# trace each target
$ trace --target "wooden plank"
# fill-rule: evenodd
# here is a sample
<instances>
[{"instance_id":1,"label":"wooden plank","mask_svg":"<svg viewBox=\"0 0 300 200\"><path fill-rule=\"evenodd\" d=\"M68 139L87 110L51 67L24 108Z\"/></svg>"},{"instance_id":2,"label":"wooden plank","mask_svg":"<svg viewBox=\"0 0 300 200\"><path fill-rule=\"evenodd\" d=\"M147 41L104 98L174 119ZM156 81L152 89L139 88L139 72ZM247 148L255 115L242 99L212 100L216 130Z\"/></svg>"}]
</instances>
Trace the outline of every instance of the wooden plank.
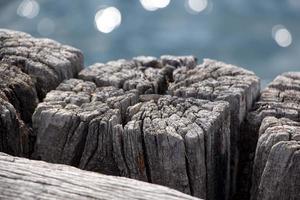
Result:
<instances>
[{"instance_id":1,"label":"wooden plank","mask_svg":"<svg viewBox=\"0 0 300 200\"><path fill-rule=\"evenodd\" d=\"M241 140L241 151L239 175L239 180L240 190L238 194L237 199L245 199L250 197L251 182L251 178L253 162L256 148L256 144L259 136L259 129L263 120L267 117L271 116L279 118L287 118L296 121L300 121L299 112L300 114L300 97L300 72L288 72L280 75L275 78L261 93L259 100L255 104L252 111L248 115L245 124Z\"/></svg>"},{"instance_id":2,"label":"wooden plank","mask_svg":"<svg viewBox=\"0 0 300 200\"><path fill-rule=\"evenodd\" d=\"M295 199L300 199L300 127L300 123L284 118L266 117L263 121L259 133L259 137L255 155L252 179L251 200L265 200L278 199L282 200Z\"/></svg>"},{"instance_id":3,"label":"wooden plank","mask_svg":"<svg viewBox=\"0 0 300 200\"><path fill-rule=\"evenodd\" d=\"M126 92L121 89L110 86L97 88L95 84L91 82L78 79L70 79L60 84L58 88L48 93L43 103L39 104L33 116L33 124L34 132L37 137L35 153L33 155L34 158L44 160L50 162L67 164L79 167L83 169L102 172L108 174L119 175L120 173L113 159L112 138L113 126L124 123L127 107L136 103L138 98L135 90Z\"/></svg>"},{"instance_id":4,"label":"wooden plank","mask_svg":"<svg viewBox=\"0 0 300 200\"><path fill-rule=\"evenodd\" d=\"M144 95L139 99L137 90L125 91L111 86L97 87L93 82L71 79L64 82L55 90L48 93L43 103L39 104L33 117L33 126L37 136L36 149L33 157L50 162L68 164L84 169L109 174L120 175L167 186L200 197L205 197L208 193L211 199L216 196L221 196L223 191L225 177L229 176L229 134L230 120L228 103L220 101L212 102L206 100L186 99L168 96L156 96L156 101L152 101L153 95ZM157 118L152 123L151 118ZM141 100L144 103L136 103Z\"/></svg>"},{"instance_id":5,"label":"wooden plank","mask_svg":"<svg viewBox=\"0 0 300 200\"><path fill-rule=\"evenodd\" d=\"M130 107L128 112L130 121L123 127L117 127L114 136L116 142L115 146L123 146L116 154L116 160L123 169L124 175L129 177L164 185L195 196L208 199L224 198L224 186L226 178L229 174L230 154L230 143L229 139L230 129L230 120L229 107L227 102L220 101L212 102L205 100L189 99L167 96L169 95L159 96L156 100L145 101ZM144 94L143 100L147 99ZM149 99L154 96L150 95Z\"/></svg>"},{"instance_id":6,"label":"wooden plank","mask_svg":"<svg viewBox=\"0 0 300 200\"><path fill-rule=\"evenodd\" d=\"M203 63L192 69L188 67L183 67L176 69L173 73L174 82L170 84L169 89L170 94L182 97L192 97L200 99L205 99L213 101L222 100L229 102L231 114L231 132L230 136L231 150L231 167L230 176L227 177L225 199L229 199L231 195L235 193L236 181L238 166L240 132L240 127L252 105L258 97L260 89L260 80L254 73L242 68L214 60L204 59Z\"/></svg>"},{"instance_id":7,"label":"wooden plank","mask_svg":"<svg viewBox=\"0 0 300 200\"><path fill-rule=\"evenodd\" d=\"M31 37L31 35L21 32L4 29L0 29L0 60L13 64L20 68L25 73L31 77L36 86L37 92L40 100L51 90L56 88L64 79L68 79L74 77L83 67L83 55L79 50L69 46L61 44L55 41L48 39L42 39Z\"/></svg>"},{"instance_id":8,"label":"wooden plank","mask_svg":"<svg viewBox=\"0 0 300 200\"><path fill-rule=\"evenodd\" d=\"M89 67L83 70L79 74L79 78L84 80L91 81L95 82L97 86L113 86L127 90L137 89L140 94L164 94L167 89L169 81L172 81L172 73L175 68L187 65L191 68L195 66L197 61L196 57L190 56L182 56L178 57L174 56L164 56L160 59L153 57L140 56L134 58L131 60L126 60L122 59L105 63L96 63Z\"/></svg>"},{"instance_id":9,"label":"wooden plank","mask_svg":"<svg viewBox=\"0 0 300 200\"><path fill-rule=\"evenodd\" d=\"M11 116L17 116L19 125L13 127L24 126L28 130L24 132L24 128L12 130L10 124L4 123L7 119L2 119L2 123L0 129L6 130L5 135L0 135L0 149L10 154L22 156L29 156L33 150L34 138L31 133L30 129L31 123L31 117L39 100L42 100L49 91L56 88L61 81L74 77L83 67L83 55L79 50L69 46L64 45L49 39L40 39L34 38L28 34L21 32L4 29L0 29L0 91L2 94L2 100L7 101L14 106L15 111L11 111ZM1 113L1 117L8 114ZM7 104L2 102L3 107Z\"/></svg>"},{"instance_id":10,"label":"wooden plank","mask_svg":"<svg viewBox=\"0 0 300 200\"><path fill-rule=\"evenodd\" d=\"M69 166L56 164L52 164L40 161L36 161L15 157L0 153L0 199L76 199L80 200L85 199L99 199L103 200L120 199L130 199L143 200L154 199L187 200L198 199L169 188L125 178L109 176L82 170Z\"/></svg>"}]
</instances>

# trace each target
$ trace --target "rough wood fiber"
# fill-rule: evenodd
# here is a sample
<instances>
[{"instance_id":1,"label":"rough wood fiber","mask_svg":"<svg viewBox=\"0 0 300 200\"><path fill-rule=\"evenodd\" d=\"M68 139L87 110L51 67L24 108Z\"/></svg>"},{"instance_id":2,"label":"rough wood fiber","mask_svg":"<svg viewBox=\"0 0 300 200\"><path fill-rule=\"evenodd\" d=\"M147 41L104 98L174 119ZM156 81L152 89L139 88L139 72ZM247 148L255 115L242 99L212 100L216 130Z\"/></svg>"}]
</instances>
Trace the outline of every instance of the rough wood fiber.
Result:
<instances>
[{"instance_id":1,"label":"rough wood fiber","mask_svg":"<svg viewBox=\"0 0 300 200\"><path fill-rule=\"evenodd\" d=\"M253 110L249 113L245 123L244 129L242 132L243 137L241 141L241 147L242 155L240 158L241 166L240 164L239 174L240 182L239 180L240 189L237 200L241 198L246 199L250 198L251 178L253 161L255 153L255 149L258 136L259 128L263 119L268 116L271 116L279 118L287 118L296 121L300 121L300 72L289 72L278 76L262 91L258 102L255 103Z\"/></svg>"},{"instance_id":2,"label":"rough wood fiber","mask_svg":"<svg viewBox=\"0 0 300 200\"><path fill-rule=\"evenodd\" d=\"M31 79L28 75L24 73L17 67L0 61L0 90L4 93L8 100L14 107L18 112L25 123L31 123L31 117L38 102L36 90L34 85Z\"/></svg>"},{"instance_id":3,"label":"rough wood fiber","mask_svg":"<svg viewBox=\"0 0 300 200\"><path fill-rule=\"evenodd\" d=\"M202 64L192 69L185 67L178 68L174 72L174 82L170 85L169 90L170 94L182 97L192 97L200 99L205 99L214 101L217 100L224 100L229 102L231 113L231 132L230 136L231 148L231 183L227 186L231 185L231 193L235 192L236 179L238 160L238 143L240 137L239 132L240 126L244 119L248 111L252 106L259 94L260 88L260 82L258 77L254 73L238 67L213 60L205 59ZM226 195L229 199L229 187Z\"/></svg>"},{"instance_id":4,"label":"rough wood fiber","mask_svg":"<svg viewBox=\"0 0 300 200\"><path fill-rule=\"evenodd\" d=\"M29 134L29 130L28 129L24 124L14 107L8 101L5 95L5 94L0 91L0 152L7 152L13 154L20 154L22 153L24 148L28 148L27 147L22 145L25 143L21 141L28 141Z\"/></svg>"},{"instance_id":5,"label":"rough wood fiber","mask_svg":"<svg viewBox=\"0 0 300 200\"><path fill-rule=\"evenodd\" d=\"M298 121L299 119L300 104L299 106L300 98L300 72L289 72L278 76L267 86L267 88L262 91L261 96L259 100L255 105L252 112L249 115L249 119L256 127L260 126L262 120L267 116L283 117Z\"/></svg>"},{"instance_id":6,"label":"rough wood fiber","mask_svg":"<svg viewBox=\"0 0 300 200\"><path fill-rule=\"evenodd\" d=\"M30 129L25 127L25 123L30 124L31 122L31 117L38 102L36 91L31 79L28 75L24 73L17 67L0 61L0 96L1 100L0 103L1 109L0 113L1 117L0 130L1 128L0 141L0 151L15 155L27 155L31 151L30 146Z\"/></svg>"},{"instance_id":7,"label":"rough wood fiber","mask_svg":"<svg viewBox=\"0 0 300 200\"><path fill-rule=\"evenodd\" d=\"M87 170L98 171L107 174L120 175L113 158L112 139L112 131L114 126L123 122L127 107L136 103L138 98L135 91L131 91L125 92L121 89L110 86L97 88L94 83L77 79L70 79L60 84L58 88L48 93L43 103L39 104L33 116L33 124L34 132L37 136L36 147L34 157L45 161L73 165Z\"/></svg>"},{"instance_id":8,"label":"rough wood fiber","mask_svg":"<svg viewBox=\"0 0 300 200\"><path fill-rule=\"evenodd\" d=\"M2 153L0 153L0 199L53 199L57 200L70 199L82 200L83 199L99 199L103 200L120 199L147 200L153 199L188 200L197 199L179 192L165 187L147 183L125 178L102 175L97 173L84 171L73 167L55 164L46 163L41 161L34 161L22 158L12 157Z\"/></svg>"},{"instance_id":9,"label":"rough wood fiber","mask_svg":"<svg viewBox=\"0 0 300 200\"><path fill-rule=\"evenodd\" d=\"M155 96L151 95L149 99L157 99L139 103L129 108L128 114L131 120L126 124L124 128L117 126L114 132L114 148L120 151L116 153L115 158L121 170L125 176L166 186L173 188L188 194L207 199L223 199L225 194L224 185L228 184L229 168L229 151L230 143L229 139L230 129L230 116L228 103L223 101L211 102L206 100L186 99L168 96ZM146 94L142 99L148 99Z\"/></svg>"},{"instance_id":10,"label":"rough wood fiber","mask_svg":"<svg viewBox=\"0 0 300 200\"><path fill-rule=\"evenodd\" d=\"M6 127L7 123L2 123L0 129L6 130L5 137L1 137L0 145L10 145L0 147L5 152L13 155L28 156L32 153L34 138L31 133L31 118L38 101L42 99L50 90L56 88L61 81L76 76L83 66L83 57L80 51L71 47L63 45L48 39L36 39L25 33L3 29L0 29L0 91L5 98L6 103L0 106L7 107L7 102L13 105L15 110L10 116L17 116L18 124L22 124L27 131L23 132L24 129L13 129ZM8 113L0 113L3 117ZM14 127L20 126L16 124Z\"/></svg>"},{"instance_id":11,"label":"rough wood fiber","mask_svg":"<svg viewBox=\"0 0 300 200\"><path fill-rule=\"evenodd\" d=\"M83 56L80 51L72 47L64 45L49 39L39 39L31 37L30 35L22 32L13 31L4 29L0 29L0 60L13 64L20 68L25 73L29 75L36 87L37 92L40 99L44 97L48 91L54 89L65 79L75 77L79 71L83 68Z\"/></svg>"},{"instance_id":12,"label":"rough wood fiber","mask_svg":"<svg viewBox=\"0 0 300 200\"><path fill-rule=\"evenodd\" d=\"M274 199L279 200L300 199L300 123L285 118L265 117L262 123L259 132L259 137L255 155L253 170L252 181L251 200L272 200Z\"/></svg>"},{"instance_id":13,"label":"rough wood fiber","mask_svg":"<svg viewBox=\"0 0 300 200\"><path fill-rule=\"evenodd\" d=\"M168 86L168 82L172 80L172 71L178 67L185 66L189 68L193 68L196 64L197 61L195 57L191 56L182 56L178 57L174 56L162 56L160 60L154 57L150 57L140 56L132 59L134 60L122 60L112 61L105 64L101 63L97 63L83 70L79 73L79 77L85 80L91 81L95 82L97 86L114 86L126 90L137 89L140 94L163 94L166 90Z\"/></svg>"}]
</instances>

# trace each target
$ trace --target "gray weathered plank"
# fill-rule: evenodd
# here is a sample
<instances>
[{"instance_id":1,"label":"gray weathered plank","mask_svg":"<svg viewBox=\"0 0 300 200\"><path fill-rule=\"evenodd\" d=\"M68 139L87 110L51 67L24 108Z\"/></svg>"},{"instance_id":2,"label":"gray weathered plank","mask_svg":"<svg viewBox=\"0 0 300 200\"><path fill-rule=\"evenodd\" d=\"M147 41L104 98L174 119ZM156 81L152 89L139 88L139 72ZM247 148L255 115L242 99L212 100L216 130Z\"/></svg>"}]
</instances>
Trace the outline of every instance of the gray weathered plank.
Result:
<instances>
[{"instance_id":1,"label":"gray weathered plank","mask_svg":"<svg viewBox=\"0 0 300 200\"><path fill-rule=\"evenodd\" d=\"M114 133L114 146L123 148L116 148L116 159L118 166L122 167L123 175L133 178L159 184L164 185L195 196L207 199L224 199L226 179L229 175L230 127L230 116L228 103L223 101L210 102L206 100L189 99L167 96L156 96L154 100L146 101L154 97L146 98L147 95L142 98L147 100L130 107L128 113L130 121L123 128L119 126Z\"/></svg>"},{"instance_id":2,"label":"gray weathered plank","mask_svg":"<svg viewBox=\"0 0 300 200\"><path fill-rule=\"evenodd\" d=\"M18 112L25 123L31 123L31 117L37 105L38 101L36 90L33 82L29 75L22 72L21 69L13 65L0 61L0 90L4 93L8 100L14 107Z\"/></svg>"},{"instance_id":3,"label":"gray weathered plank","mask_svg":"<svg viewBox=\"0 0 300 200\"><path fill-rule=\"evenodd\" d=\"M0 60L8 62L16 65L24 72L31 76L32 79L35 84L40 100L51 90L56 88L64 79L68 79L74 77L83 67L83 55L79 50L69 46L61 44L55 41L48 39L43 39L33 38L28 34L21 32L4 29L0 29Z\"/></svg>"},{"instance_id":4,"label":"gray weathered plank","mask_svg":"<svg viewBox=\"0 0 300 200\"><path fill-rule=\"evenodd\" d=\"M223 63L215 60L205 59L202 64L192 69L185 67L178 68L174 72L174 82L170 84L169 89L170 94L182 97L192 97L200 99L205 99L213 101L218 100L224 100L229 102L231 114L231 132L230 136L231 150L231 169L230 178L227 176L226 188L227 186L226 195L227 200L229 197L229 187L230 185L232 195L235 191L239 150L238 149L240 134L240 126L246 116L248 110L250 110L254 102L258 97L260 89L260 82L258 77L254 73L239 67Z\"/></svg>"},{"instance_id":5,"label":"gray weathered plank","mask_svg":"<svg viewBox=\"0 0 300 200\"><path fill-rule=\"evenodd\" d=\"M37 94L33 83L30 77L26 74L21 71L18 67L8 64L4 62L0 61L0 96L1 100L0 104L1 108L0 114L1 118L0 129L0 151L15 155L27 155L31 151L30 146L30 131L25 125L25 123L31 123L31 117L38 102Z\"/></svg>"},{"instance_id":6,"label":"gray weathered plank","mask_svg":"<svg viewBox=\"0 0 300 200\"><path fill-rule=\"evenodd\" d=\"M242 156L240 160L240 169L239 173L240 183L239 181L240 188L240 192L238 198L249 198L250 194L251 182L252 167L255 153L255 149L259 133L259 129L264 118L271 116L279 118L287 118L296 121L300 121L299 112L300 114L300 97L300 72L289 72L278 76L262 91L259 100L255 104L252 111L248 115L245 124L243 132L243 137L241 141L241 146Z\"/></svg>"},{"instance_id":7,"label":"gray weathered plank","mask_svg":"<svg viewBox=\"0 0 300 200\"><path fill-rule=\"evenodd\" d=\"M40 161L36 161L15 157L0 153L0 199L55 199L76 199L80 200L85 199L99 199L103 200L120 199L130 199L143 200L154 199L187 200L198 199L169 188L125 178L109 176L82 170L69 166L47 163Z\"/></svg>"},{"instance_id":8,"label":"gray weathered plank","mask_svg":"<svg viewBox=\"0 0 300 200\"><path fill-rule=\"evenodd\" d=\"M30 132L31 120L32 113L37 105L38 101L43 99L47 92L56 88L61 81L74 77L83 67L83 54L78 50L69 46L66 46L49 39L40 39L34 38L28 34L21 32L4 29L0 29L0 90L5 96L6 101L13 105L16 111L14 115L18 116L18 121L25 126L29 132L25 133L21 131L19 133L7 127L0 127L6 130L5 137L1 135L0 148L13 155L28 156L32 151L34 138ZM2 126L8 125L2 122ZM3 144L8 145L4 147Z\"/></svg>"},{"instance_id":9,"label":"gray weathered plank","mask_svg":"<svg viewBox=\"0 0 300 200\"><path fill-rule=\"evenodd\" d=\"M243 69L217 61L205 60L203 64L196 67L196 59L191 56L178 57L174 56L163 56L159 59L141 56L128 60L111 61L105 64L96 64L80 72L79 77L94 82L99 86L112 86L126 90L137 89L137 94L160 93L165 93L168 86L170 94L186 98L191 97L216 101L223 100L229 102L230 112L229 116L223 113L226 119L222 126L230 126L230 134L226 131L221 135L217 136L213 129L218 120L214 122L204 122L207 126L205 130L191 126L187 127L191 133L178 143L178 137L172 137L174 147L179 148L179 157L173 157L172 151L169 152L169 161L161 159L161 165L153 164L151 169L151 163L160 158L158 152L165 152L165 141L177 130L172 127L165 131L161 121L155 121L155 126L153 133L162 132L159 136L162 142L153 147L150 146L158 139L150 134L145 137L143 130L145 126L149 126L153 123L143 119L133 120L134 112L138 113L141 106L155 100L154 102L163 101L163 97L158 95L143 95L139 97L139 101L145 101L134 106L126 113L127 106L133 105L128 102L124 104L123 108L118 107L122 120L112 124L97 121L89 124L88 130L80 126L80 133L75 132L83 137L78 140L83 142L77 142L70 154L65 152L60 155L60 150L55 149L55 159L48 157L52 153L45 147L50 146L46 141L43 145L45 154L43 159L52 162L66 163L86 169L111 174L117 174L169 186L194 195L211 199L220 198L229 199L230 189L234 190L238 150L239 128L248 111L257 97L259 90L259 80L253 73ZM47 120L35 120L35 129L42 138L38 140L37 147L54 135L63 141L58 140L61 144L58 149L70 143L63 137L71 137L73 128L77 130L77 122L70 127L65 127L64 135L55 134L57 126L51 124L51 128L37 128L45 126L41 121L50 121L47 116ZM57 102L57 97L62 95L59 88L54 92L49 93L45 101ZM69 108L84 95L75 93L71 95L73 100L63 99ZM55 121L59 118L73 115L64 110L62 116L49 115ZM106 150L105 146L98 142L100 136L104 138L106 144L114 146ZM44 114L58 111L52 107L46 107ZM92 160L90 165L85 164L92 154L96 156ZM200 119L210 120L208 112L204 114ZM201 148L205 149L205 158L197 155L202 152ZM76 145L83 149L75 154ZM168 163L179 162L170 168ZM185 157L186 153L190 154L188 163ZM205 142L201 147L197 149L197 144ZM105 140L107 134L114 138ZM173 171L177 170L180 176L174 175ZM148 146L151 153L145 153ZM74 121L72 117L65 122ZM154 114L150 110L149 117ZM202 135L202 139L198 138L198 134ZM232 154L230 162L227 158ZM231 172L227 165L231 164ZM159 157L152 159L151 155ZM115 161L110 158L113 154ZM102 102L107 103L105 97ZM203 137L210 137L204 141ZM163 112L159 107L158 112ZM108 151L107 157L103 156ZM214 159L211 155L217 155ZM64 90L63 96L67 95Z\"/></svg>"},{"instance_id":10,"label":"gray weathered plank","mask_svg":"<svg viewBox=\"0 0 300 200\"><path fill-rule=\"evenodd\" d=\"M113 158L112 141L112 130L115 125L124 123L126 111L127 107L136 103L138 98L135 91L131 91L125 92L121 89L110 86L97 88L94 83L77 79L72 79L62 82L57 89L48 93L43 103L39 104L33 116L33 126L37 139L35 152L33 156L39 159L50 162L67 164L94 171L99 171L103 173L109 174L120 175Z\"/></svg>"},{"instance_id":11,"label":"gray weathered plank","mask_svg":"<svg viewBox=\"0 0 300 200\"><path fill-rule=\"evenodd\" d=\"M83 70L79 73L79 77L84 80L91 81L95 82L97 86L113 86L127 90L137 89L140 94L151 94L156 93L163 94L167 89L169 81L172 81L172 73L175 68L182 66L187 66L192 69L196 64L197 61L195 57L191 56L182 56L178 57L174 56L164 56L160 59L153 57L139 56L141 57L136 57L131 60L127 60L121 59L122 60L111 61L105 64L101 63L97 63Z\"/></svg>"},{"instance_id":12,"label":"gray weathered plank","mask_svg":"<svg viewBox=\"0 0 300 200\"><path fill-rule=\"evenodd\" d=\"M26 146L23 146L23 140L28 141L28 137L30 132L21 119L14 107L8 101L5 95L0 91L0 152L8 152L12 154L18 154L21 152L23 152L23 148L26 148Z\"/></svg>"},{"instance_id":13,"label":"gray weathered plank","mask_svg":"<svg viewBox=\"0 0 300 200\"><path fill-rule=\"evenodd\" d=\"M285 118L265 117L260 128L258 142L255 155L252 179L251 200L267 200L276 199L281 200L296 199L300 199L300 123Z\"/></svg>"}]
</instances>

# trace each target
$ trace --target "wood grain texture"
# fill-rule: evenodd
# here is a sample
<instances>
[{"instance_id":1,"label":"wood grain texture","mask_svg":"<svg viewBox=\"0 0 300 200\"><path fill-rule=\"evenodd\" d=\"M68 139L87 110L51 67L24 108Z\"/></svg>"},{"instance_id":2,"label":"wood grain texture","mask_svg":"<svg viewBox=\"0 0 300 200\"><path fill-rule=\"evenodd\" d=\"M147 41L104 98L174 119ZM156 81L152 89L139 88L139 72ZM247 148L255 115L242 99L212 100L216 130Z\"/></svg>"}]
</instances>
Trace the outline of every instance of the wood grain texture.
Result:
<instances>
[{"instance_id":1,"label":"wood grain texture","mask_svg":"<svg viewBox=\"0 0 300 200\"><path fill-rule=\"evenodd\" d=\"M24 142L21 141L24 141L28 142L28 139L30 132L23 122L15 109L12 104L9 103L5 95L0 91L0 152L8 152L12 154L19 154L23 155L21 153L26 146L23 146Z\"/></svg>"},{"instance_id":2,"label":"wood grain texture","mask_svg":"<svg viewBox=\"0 0 300 200\"><path fill-rule=\"evenodd\" d=\"M26 132L21 132L25 129L11 129L7 123L2 123L0 129L7 130L5 137L1 135L0 149L13 155L28 156L33 152L34 137L31 133L31 117L38 102L44 98L47 92L56 88L61 81L74 77L83 67L83 56L80 51L72 47L64 45L49 39L40 39L34 38L28 34L21 32L4 29L0 29L0 91L5 97L4 99L14 106L15 111L10 114L12 116L17 116L19 125L26 126ZM2 117L8 114L0 113ZM7 106L2 103L2 106ZM1 120L4 121L9 118Z\"/></svg>"},{"instance_id":3,"label":"wood grain texture","mask_svg":"<svg viewBox=\"0 0 300 200\"><path fill-rule=\"evenodd\" d=\"M92 82L75 79L71 79L64 82L55 90L48 93L43 103L39 104L33 117L33 126L37 137L35 157L49 162L69 164L84 169L114 175L119 175L171 187L180 191L200 197L208 197L208 199L220 198L225 192L224 186L229 175L230 121L229 107L227 102L221 101L212 102L205 100L187 99L162 95L143 95L139 98L137 90L125 91L112 86L98 87Z\"/></svg>"},{"instance_id":4,"label":"wood grain texture","mask_svg":"<svg viewBox=\"0 0 300 200\"><path fill-rule=\"evenodd\" d=\"M102 172L108 174L119 175L119 171L113 159L112 138L113 126L124 123L127 107L136 103L138 98L135 91L131 91L125 92L121 89L110 86L97 88L94 83L77 79L71 79L61 83L57 89L48 93L43 103L39 104L33 116L33 124L34 132L37 136L36 147L33 157L39 159L50 162L67 164L79 167L83 169Z\"/></svg>"},{"instance_id":5,"label":"wood grain texture","mask_svg":"<svg viewBox=\"0 0 300 200\"><path fill-rule=\"evenodd\" d=\"M77 74L83 67L83 55L79 50L69 46L61 44L55 41L48 39L43 39L33 38L28 34L21 32L4 29L0 29L0 60L13 64L19 67L22 71L30 76L36 86L39 98L42 99L50 90L54 89L65 79L71 78L77 75Z\"/></svg>"},{"instance_id":6,"label":"wood grain texture","mask_svg":"<svg viewBox=\"0 0 300 200\"><path fill-rule=\"evenodd\" d=\"M56 164L52 164L40 161L36 161L15 157L0 153L0 198L9 200L16 199L53 199L57 200L70 199L76 199L80 200L85 199L99 199L103 200L120 199L146 200L155 199L186 200L198 199L169 188L125 178L109 176L82 170L69 166Z\"/></svg>"},{"instance_id":7,"label":"wood grain texture","mask_svg":"<svg viewBox=\"0 0 300 200\"><path fill-rule=\"evenodd\" d=\"M252 200L268 200L275 199L282 200L295 199L300 199L300 123L285 118L265 117L260 127L258 143L256 149L253 169L251 197Z\"/></svg>"},{"instance_id":8,"label":"wood grain texture","mask_svg":"<svg viewBox=\"0 0 300 200\"><path fill-rule=\"evenodd\" d=\"M192 68L196 66L197 59L192 56L182 56L178 57L174 56L164 56L160 59L153 57L140 56L132 59L133 60L128 60L120 59L122 60L111 61L107 63L97 63L83 70L79 74L79 78L84 80L91 81L95 82L97 86L113 86L127 90L137 89L140 94L164 94L168 86L168 82L172 81L172 73L177 67L186 66Z\"/></svg>"},{"instance_id":9,"label":"wood grain texture","mask_svg":"<svg viewBox=\"0 0 300 200\"><path fill-rule=\"evenodd\" d=\"M128 114L131 120L123 127L116 127L114 144L116 147L123 146L116 155L116 159L124 175L132 178L168 186L188 194L207 199L216 199L223 198L226 192L224 185L228 184L227 179L229 175L230 155L230 121L229 106L227 102L221 101L211 102L206 100L188 99L165 95L153 100L142 102L133 106L128 108Z\"/></svg>"},{"instance_id":10,"label":"wood grain texture","mask_svg":"<svg viewBox=\"0 0 300 200\"><path fill-rule=\"evenodd\" d=\"M213 101L222 100L229 102L231 114L231 132L230 136L231 150L231 163L230 184L228 184L226 198L228 199L230 195L235 193L238 160L239 154L240 127L246 116L248 111L251 109L253 104L258 97L260 89L260 80L254 73L242 68L214 60L204 59L203 63L192 69L185 67L178 68L173 73L174 82L170 84L169 89L170 94L182 97L192 97L200 99L205 99Z\"/></svg>"},{"instance_id":11,"label":"wood grain texture","mask_svg":"<svg viewBox=\"0 0 300 200\"><path fill-rule=\"evenodd\" d=\"M1 108L0 115L1 120L0 125L0 151L15 155L25 156L29 154L30 151L32 151L30 141L30 129L25 125L31 123L31 117L38 102L37 94L33 83L31 79L28 75L24 73L17 67L4 62L0 61L0 96L1 100L0 103Z\"/></svg>"},{"instance_id":12,"label":"wood grain texture","mask_svg":"<svg viewBox=\"0 0 300 200\"><path fill-rule=\"evenodd\" d=\"M238 198L243 198L245 199L250 197L251 179L252 169L254 157L255 155L256 145L259 135L259 129L263 120L267 117L286 118L296 121L300 121L299 113L300 113L300 72L288 72L280 75L275 78L261 93L259 100L255 104L252 109L249 113L245 122L243 133L243 137L241 141L241 150L243 155L240 159L241 162L239 175L240 179L239 186L240 184L240 193Z\"/></svg>"},{"instance_id":13,"label":"wood grain texture","mask_svg":"<svg viewBox=\"0 0 300 200\"><path fill-rule=\"evenodd\" d=\"M38 111L35 129L42 137L37 143L37 147L45 141L54 140L47 137L61 138L62 142L59 149L70 143L65 137L70 138L74 131L82 137L72 149L73 153L58 153L62 150L55 149L56 160L46 156L52 153L45 147L57 145L42 144L45 154L43 159L51 162L66 163L86 169L111 174L126 176L137 179L166 185L196 196L211 199L219 198L230 199L230 192L234 191L237 163L239 132L240 125L257 97L259 90L259 79L251 72L238 67L211 60L205 60L202 65L196 66L197 59L192 56L163 56L159 59L152 57L139 56L130 60L122 60L112 61L105 64L96 64L80 72L79 77L95 83L99 88L110 87L121 88L126 91L134 91L139 97L135 103L142 102L135 105L128 102L116 109L122 114L116 118L122 119L112 124L95 122L88 125L88 129L83 128L77 133L77 122L72 127L53 125L57 121L62 122L65 117L66 112L58 112L50 106L43 113L55 112L50 118L58 118L46 128L38 128L45 126L40 122L52 120L39 120ZM171 142L169 149L164 146L168 145L169 133L174 140L177 130L173 127L163 131L165 127L160 127L161 123L156 125L152 132L156 133L163 132L159 135L161 142L157 144L157 138L149 134L145 136L143 130L146 126L153 126L152 122L144 121L143 117L148 111L143 111L139 120L133 120L134 115L138 113L142 105L147 104L143 109L155 106L156 102L163 102L164 97L167 97L169 103L173 101L171 97L162 96L166 93L182 97L184 102L191 97L213 101L217 104L222 100L229 102L229 110L220 111L224 116L224 122L221 126L217 119L211 122L203 122L206 132L201 129L197 129L202 137L210 137L202 140L192 134L188 134L185 139ZM91 99L79 93L71 94L73 100L63 99L67 107L72 106L82 99ZM51 101L60 96L65 96L65 90L63 94L58 90L47 95L46 101ZM220 136L215 132L213 126L230 128L230 132L224 131ZM69 133L58 135L56 130L66 128ZM98 155L92 159L90 167L85 166L92 154ZM98 140L100 136L109 146L109 150ZM156 117L156 112L149 111L149 118ZM201 119L210 120L210 114L206 113ZM175 120L174 126L179 126L182 120L168 119ZM173 148L178 148L176 156L171 152ZM156 105L158 112L162 112L162 106ZM74 121L72 117L65 122ZM79 151L75 154L75 149L84 149ZM201 102L197 108L202 109ZM101 102L107 103L104 97ZM187 128L193 130L192 125ZM190 153L189 157L183 156ZM110 170L105 170L101 165ZM175 106L175 110L181 108ZM75 136L74 141L79 139ZM165 160L167 156L170 160ZM157 160L161 160L160 164Z\"/></svg>"}]
</instances>

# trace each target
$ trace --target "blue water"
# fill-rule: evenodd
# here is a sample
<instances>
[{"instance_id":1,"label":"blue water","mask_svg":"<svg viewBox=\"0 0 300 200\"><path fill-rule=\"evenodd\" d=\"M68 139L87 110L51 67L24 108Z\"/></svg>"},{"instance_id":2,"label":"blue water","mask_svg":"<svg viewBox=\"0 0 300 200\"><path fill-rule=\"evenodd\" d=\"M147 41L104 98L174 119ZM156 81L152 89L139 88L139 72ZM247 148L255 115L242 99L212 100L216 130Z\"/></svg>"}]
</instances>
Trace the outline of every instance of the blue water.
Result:
<instances>
[{"instance_id":1,"label":"blue water","mask_svg":"<svg viewBox=\"0 0 300 200\"><path fill-rule=\"evenodd\" d=\"M0 0L0 27L18 30L27 32L37 37L45 37L38 32L37 27L40 21L45 18L51 19L54 24L54 30L48 37L76 47L82 50L85 56L85 65L87 66L95 62L103 62L114 59L123 58L129 58L139 55L147 55L158 56L162 54L173 54L177 55L192 54L202 59L206 57L216 59L241 66L251 70L261 77L264 84L283 72L300 70L300 0L288 0L284 1L274 0L263 1L259 0L244 1L240 0L210 0L208 4L213 6L196 15L186 11L185 0L172 0L168 7L152 12L145 10L137 0L37 0L40 7L38 15L31 19L21 17L16 12L22 0ZM120 26L109 34L100 33L94 26L94 18L97 11L106 6L113 6L119 9L122 15L122 22ZM272 37L272 27L278 24L283 25L292 34L292 44L287 47L280 47Z\"/></svg>"}]
</instances>

